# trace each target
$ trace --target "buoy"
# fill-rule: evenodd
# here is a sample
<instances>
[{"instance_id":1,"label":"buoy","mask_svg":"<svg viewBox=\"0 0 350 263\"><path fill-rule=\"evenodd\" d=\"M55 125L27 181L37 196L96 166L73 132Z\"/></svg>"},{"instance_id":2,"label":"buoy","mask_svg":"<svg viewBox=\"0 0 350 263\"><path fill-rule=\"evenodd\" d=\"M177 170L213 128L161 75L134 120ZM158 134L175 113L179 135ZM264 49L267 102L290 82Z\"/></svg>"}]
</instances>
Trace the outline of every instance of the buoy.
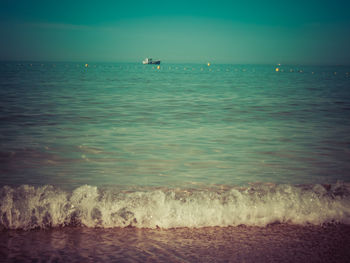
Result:
<instances>
[{"instance_id":1,"label":"buoy","mask_svg":"<svg viewBox=\"0 0 350 263\"><path fill-rule=\"evenodd\" d=\"M278 67L274 70L277 72L279 72L280 69Z\"/></svg>"},{"instance_id":2,"label":"buoy","mask_svg":"<svg viewBox=\"0 0 350 263\"><path fill-rule=\"evenodd\" d=\"M88 67L88 64L85 64L85 67Z\"/></svg>"},{"instance_id":3,"label":"buoy","mask_svg":"<svg viewBox=\"0 0 350 263\"><path fill-rule=\"evenodd\" d=\"M212 64L209 62L208 61L207 66L210 66Z\"/></svg>"}]
</instances>

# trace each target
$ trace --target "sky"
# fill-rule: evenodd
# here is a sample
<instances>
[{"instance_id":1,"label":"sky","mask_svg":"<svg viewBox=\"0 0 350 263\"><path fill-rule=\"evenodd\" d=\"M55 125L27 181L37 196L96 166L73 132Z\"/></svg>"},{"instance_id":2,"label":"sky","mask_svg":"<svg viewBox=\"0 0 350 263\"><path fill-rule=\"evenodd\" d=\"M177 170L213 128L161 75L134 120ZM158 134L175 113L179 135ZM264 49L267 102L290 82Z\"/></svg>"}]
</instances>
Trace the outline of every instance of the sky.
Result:
<instances>
[{"instance_id":1,"label":"sky","mask_svg":"<svg viewBox=\"0 0 350 263\"><path fill-rule=\"evenodd\" d=\"M320 1L308 0L279 1L246 0L237 1L203 0L199 1L187 0L168 1L164 0L132 1L109 1L53 0L49 1L33 0L0 0L0 61L70 61L93 62L138 62L147 57L162 60L162 63L184 62L203 63L209 61L213 63L254 64L277 64L350 65L350 1Z\"/></svg>"}]
</instances>

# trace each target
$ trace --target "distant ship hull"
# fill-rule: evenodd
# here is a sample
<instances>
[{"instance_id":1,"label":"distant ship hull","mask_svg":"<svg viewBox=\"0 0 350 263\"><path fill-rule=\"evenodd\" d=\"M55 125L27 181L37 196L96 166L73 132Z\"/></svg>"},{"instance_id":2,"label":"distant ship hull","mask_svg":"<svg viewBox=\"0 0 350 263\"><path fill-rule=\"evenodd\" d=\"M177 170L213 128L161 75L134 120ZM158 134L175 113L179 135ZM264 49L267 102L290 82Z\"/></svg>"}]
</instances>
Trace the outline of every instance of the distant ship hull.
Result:
<instances>
[{"instance_id":1,"label":"distant ship hull","mask_svg":"<svg viewBox=\"0 0 350 263\"><path fill-rule=\"evenodd\" d=\"M153 61L151 58L147 58L141 63L146 64L161 64L159 63L162 61L158 60Z\"/></svg>"}]
</instances>

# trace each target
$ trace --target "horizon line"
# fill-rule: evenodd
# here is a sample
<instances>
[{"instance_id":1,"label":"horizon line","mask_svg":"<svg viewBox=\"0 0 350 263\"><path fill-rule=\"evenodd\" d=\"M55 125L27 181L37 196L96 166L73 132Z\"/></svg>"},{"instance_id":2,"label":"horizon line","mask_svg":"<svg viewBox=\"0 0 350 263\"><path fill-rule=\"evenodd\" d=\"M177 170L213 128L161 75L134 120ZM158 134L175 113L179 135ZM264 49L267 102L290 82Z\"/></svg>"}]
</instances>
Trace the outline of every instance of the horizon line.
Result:
<instances>
[{"instance_id":1,"label":"horizon line","mask_svg":"<svg viewBox=\"0 0 350 263\"><path fill-rule=\"evenodd\" d=\"M188 61L184 62L174 61L170 60L165 62L161 61L162 64L195 64L199 65L204 64L205 66L208 62L212 65L249 65L272 66L281 66L279 67L286 66L323 66L325 67L330 66L345 67L349 67L350 63L348 64L326 63L257 63L259 62L251 63L245 63L239 62L235 63L231 62L216 62L212 60L208 60L205 62L190 62ZM136 62L138 61L129 61L117 60L113 61L91 60L39 60L17 59L0 59L0 63L73 63L90 64L88 63L97 64L106 63L111 64L115 63L120 64L138 64L142 65L142 61Z\"/></svg>"}]
</instances>

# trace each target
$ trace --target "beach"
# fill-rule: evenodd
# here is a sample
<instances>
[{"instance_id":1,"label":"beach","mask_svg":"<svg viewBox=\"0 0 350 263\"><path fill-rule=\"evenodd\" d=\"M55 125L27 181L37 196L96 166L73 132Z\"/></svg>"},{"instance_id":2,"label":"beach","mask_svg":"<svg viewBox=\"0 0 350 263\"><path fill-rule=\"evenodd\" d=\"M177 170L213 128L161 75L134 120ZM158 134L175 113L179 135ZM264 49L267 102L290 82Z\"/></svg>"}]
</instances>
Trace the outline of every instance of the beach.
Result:
<instances>
[{"instance_id":1,"label":"beach","mask_svg":"<svg viewBox=\"0 0 350 263\"><path fill-rule=\"evenodd\" d=\"M349 256L350 229L349 225L303 226L280 224L275 224L264 227L248 227L244 226L232 227L225 227L162 229L146 229L124 228L103 229L99 228L72 228L25 231L10 231L2 232L0 238L0 260L12 262L16 261L27 262L39 261L52 262L348 262Z\"/></svg>"}]
</instances>

